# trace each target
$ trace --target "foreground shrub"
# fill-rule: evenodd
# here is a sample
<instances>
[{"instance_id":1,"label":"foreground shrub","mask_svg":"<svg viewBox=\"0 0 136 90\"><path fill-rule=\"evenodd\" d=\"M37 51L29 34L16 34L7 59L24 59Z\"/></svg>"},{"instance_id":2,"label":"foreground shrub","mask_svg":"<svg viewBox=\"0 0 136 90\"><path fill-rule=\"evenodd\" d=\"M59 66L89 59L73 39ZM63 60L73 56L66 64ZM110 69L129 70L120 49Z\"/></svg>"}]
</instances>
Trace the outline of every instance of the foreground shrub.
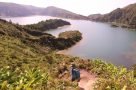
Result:
<instances>
[{"instance_id":1,"label":"foreground shrub","mask_svg":"<svg viewBox=\"0 0 136 90\"><path fill-rule=\"evenodd\" d=\"M48 74L47 73L43 73L38 69L34 68L32 69L28 69L24 71L25 72L18 70L20 69L16 69L15 71L10 70L10 68L8 67L4 67L6 68L1 68L0 71L0 90L32 90L37 89L39 90L43 88L47 88L48 76Z\"/></svg>"},{"instance_id":2,"label":"foreground shrub","mask_svg":"<svg viewBox=\"0 0 136 90\"><path fill-rule=\"evenodd\" d=\"M98 61L96 60L95 62L94 60L92 65L94 65L93 69L91 69L99 75L99 78L95 84L94 89L97 90L136 90L136 78L134 76L134 70L127 70L126 68L122 67L118 67L112 64L104 63L106 62Z\"/></svg>"}]
</instances>

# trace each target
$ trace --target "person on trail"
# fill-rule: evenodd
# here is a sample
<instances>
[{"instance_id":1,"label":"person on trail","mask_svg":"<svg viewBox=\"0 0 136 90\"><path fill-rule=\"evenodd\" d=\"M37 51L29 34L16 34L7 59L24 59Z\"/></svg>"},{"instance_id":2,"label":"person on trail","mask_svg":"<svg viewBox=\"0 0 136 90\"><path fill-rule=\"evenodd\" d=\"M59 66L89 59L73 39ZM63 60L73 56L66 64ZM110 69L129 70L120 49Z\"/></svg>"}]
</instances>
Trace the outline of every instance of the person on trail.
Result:
<instances>
[{"instance_id":1,"label":"person on trail","mask_svg":"<svg viewBox=\"0 0 136 90\"><path fill-rule=\"evenodd\" d=\"M71 67L71 71L70 69L71 75L71 80L73 81L78 80L79 82L80 78L80 71L77 69L75 64L72 64Z\"/></svg>"}]
</instances>

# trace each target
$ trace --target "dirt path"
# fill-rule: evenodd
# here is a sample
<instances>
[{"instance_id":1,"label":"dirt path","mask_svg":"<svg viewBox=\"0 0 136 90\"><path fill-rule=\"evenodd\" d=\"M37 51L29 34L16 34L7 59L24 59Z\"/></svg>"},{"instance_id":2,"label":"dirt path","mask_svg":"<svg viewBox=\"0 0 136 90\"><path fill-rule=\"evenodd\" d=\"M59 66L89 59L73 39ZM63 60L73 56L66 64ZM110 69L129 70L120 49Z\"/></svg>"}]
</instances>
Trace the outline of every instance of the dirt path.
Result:
<instances>
[{"instance_id":1,"label":"dirt path","mask_svg":"<svg viewBox=\"0 0 136 90\"><path fill-rule=\"evenodd\" d=\"M78 81L78 85L81 89L82 90L93 90L93 86L96 80L97 80L96 75L90 73L85 70L80 70L80 76L81 78L79 82Z\"/></svg>"}]
</instances>

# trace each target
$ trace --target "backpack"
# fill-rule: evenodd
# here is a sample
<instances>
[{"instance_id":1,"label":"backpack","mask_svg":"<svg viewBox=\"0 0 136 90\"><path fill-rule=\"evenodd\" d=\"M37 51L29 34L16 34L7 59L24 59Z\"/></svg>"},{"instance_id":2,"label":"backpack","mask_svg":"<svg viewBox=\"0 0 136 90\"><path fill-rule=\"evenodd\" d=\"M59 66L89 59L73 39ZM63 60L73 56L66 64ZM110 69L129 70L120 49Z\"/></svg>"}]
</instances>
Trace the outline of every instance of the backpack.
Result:
<instances>
[{"instance_id":1,"label":"backpack","mask_svg":"<svg viewBox=\"0 0 136 90\"><path fill-rule=\"evenodd\" d=\"M80 79L80 71L76 69L72 69L72 80Z\"/></svg>"}]
</instances>

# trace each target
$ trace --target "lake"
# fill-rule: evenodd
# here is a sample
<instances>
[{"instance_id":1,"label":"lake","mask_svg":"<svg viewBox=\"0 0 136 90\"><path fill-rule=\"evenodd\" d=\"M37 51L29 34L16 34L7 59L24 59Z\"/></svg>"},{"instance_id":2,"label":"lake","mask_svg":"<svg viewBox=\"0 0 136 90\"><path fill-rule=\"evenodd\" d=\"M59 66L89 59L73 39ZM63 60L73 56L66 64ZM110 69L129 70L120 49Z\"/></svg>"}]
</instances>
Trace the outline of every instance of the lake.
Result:
<instances>
[{"instance_id":1,"label":"lake","mask_svg":"<svg viewBox=\"0 0 136 90\"><path fill-rule=\"evenodd\" d=\"M106 61L107 62L112 63L116 65L119 65L128 67L134 64L136 64L136 31L124 28L119 27L115 28L110 26L110 24L104 23L94 22L82 20L70 20L66 19L72 24L69 26L59 27L59 28L52 30L46 32L49 33L50 33L56 36L61 32L67 31L70 30L79 30L83 35L83 39L75 45L72 47L66 50L60 51L60 53L61 53L73 56L78 56L82 58L100 58ZM56 17L42 16L31 16L27 17L21 17L7 18L3 18L9 21L10 20L15 23L18 23L22 25L36 23L40 21L53 18L53 19Z\"/></svg>"}]
</instances>

